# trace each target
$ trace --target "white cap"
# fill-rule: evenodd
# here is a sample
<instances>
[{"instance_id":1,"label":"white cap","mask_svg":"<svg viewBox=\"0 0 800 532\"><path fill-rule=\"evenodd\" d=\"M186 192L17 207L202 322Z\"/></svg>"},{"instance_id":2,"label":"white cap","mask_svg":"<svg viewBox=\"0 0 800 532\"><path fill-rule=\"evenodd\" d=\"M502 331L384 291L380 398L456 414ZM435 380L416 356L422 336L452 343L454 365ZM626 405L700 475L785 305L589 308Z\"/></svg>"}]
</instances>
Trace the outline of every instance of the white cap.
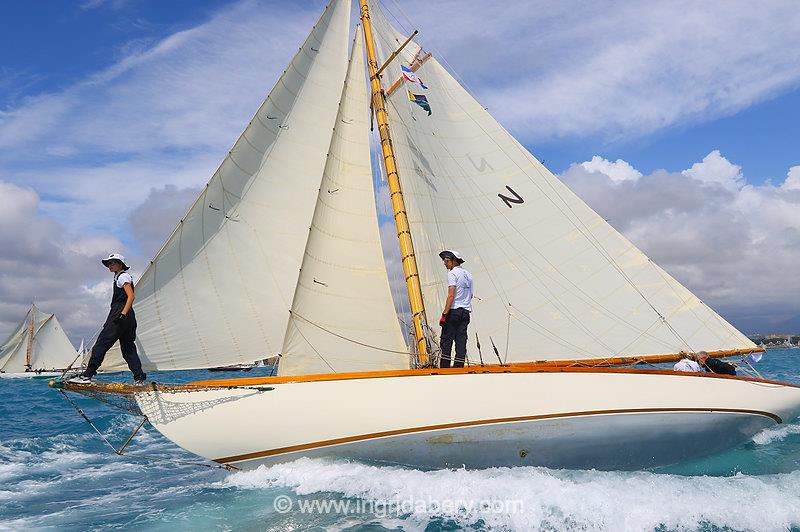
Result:
<instances>
[{"instance_id":1,"label":"white cap","mask_svg":"<svg viewBox=\"0 0 800 532\"><path fill-rule=\"evenodd\" d=\"M455 257L460 264L465 262L461 255L458 251L454 250L445 250L439 253L440 258L444 259L447 258Z\"/></svg>"},{"instance_id":2,"label":"white cap","mask_svg":"<svg viewBox=\"0 0 800 532\"><path fill-rule=\"evenodd\" d=\"M112 253L106 258L101 260L102 264L107 267L112 260L120 261L123 265L124 270L130 267L126 264L124 256L118 253Z\"/></svg>"}]
</instances>

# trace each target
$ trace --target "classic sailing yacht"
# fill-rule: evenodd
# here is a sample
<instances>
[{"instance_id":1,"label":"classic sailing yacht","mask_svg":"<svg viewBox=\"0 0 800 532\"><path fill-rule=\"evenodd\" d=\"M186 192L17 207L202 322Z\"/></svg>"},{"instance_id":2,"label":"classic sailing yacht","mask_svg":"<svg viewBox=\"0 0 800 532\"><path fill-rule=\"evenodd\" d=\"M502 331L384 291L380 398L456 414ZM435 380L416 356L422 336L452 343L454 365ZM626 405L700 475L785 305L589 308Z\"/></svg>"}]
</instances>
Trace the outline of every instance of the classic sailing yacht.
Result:
<instances>
[{"instance_id":1,"label":"classic sailing yacht","mask_svg":"<svg viewBox=\"0 0 800 532\"><path fill-rule=\"evenodd\" d=\"M43 312L33 303L25 318L4 343L0 345L0 378L41 378L59 376L74 364L79 363L78 354L66 335L55 315Z\"/></svg>"},{"instance_id":2,"label":"classic sailing yacht","mask_svg":"<svg viewBox=\"0 0 800 532\"><path fill-rule=\"evenodd\" d=\"M800 414L800 387L759 379L608 366L677 360L682 352L705 350L718 357L739 355L761 350L642 253L569 190L497 122L430 53L392 27L375 1L359 0L361 28L356 31L348 61L351 1L332 0L287 68L214 175L137 284L138 341L144 365L151 369L187 369L245 363L280 353L279 376L216 380L180 385L66 384L54 381L54 386L109 400L128 399L161 433L193 453L240 469L305 456L333 456L407 464L420 467L538 465L559 467L640 468L665 464L736 445L765 428ZM437 330L427 320L426 308L437 317L447 291L439 251L456 248L466 257L476 288L471 334L495 353L471 352L467 368L437 369ZM380 243L370 158L370 129L376 125L380 137L381 161L390 189L413 323L413 340L409 349L395 313ZM122 358L109 357L105 370L121 367ZM483 364L493 354L500 364Z\"/></svg>"}]
</instances>

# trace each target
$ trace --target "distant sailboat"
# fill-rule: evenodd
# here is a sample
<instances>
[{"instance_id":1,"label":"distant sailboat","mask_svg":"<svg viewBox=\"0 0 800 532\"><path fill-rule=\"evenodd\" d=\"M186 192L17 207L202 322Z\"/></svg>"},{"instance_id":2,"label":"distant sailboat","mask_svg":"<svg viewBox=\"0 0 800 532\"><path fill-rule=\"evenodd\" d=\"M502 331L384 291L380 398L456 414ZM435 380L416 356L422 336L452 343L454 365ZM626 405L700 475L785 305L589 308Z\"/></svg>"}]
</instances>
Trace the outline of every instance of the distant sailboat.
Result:
<instances>
[{"instance_id":1,"label":"distant sailboat","mask_svg":"<svg viewBox=\"0 0 800 532\"><path fill-rule=\"evenodd\" d=\"M216 372L244 371L249 371L258 365L255 363L252 364L238 364L218 367L208 368L209 371Z\"/></svg>"},{"instance_id":2,"label":"distant sailboat","mask_svg":"<svg viewBox=\"0 0 800 532\"><path fill-rule=\"evenodd\" d=\"M448 72L433 55L392 27L374 1L359 0L363 34L357 30L348 62L351 1L333 0L215 174L136 285L139 348L146 368L185 369L242 364L280 354L278 376L204 381L183 385L152 384L145 389L125 385L52 383L56 386L97 397L125 395L165 436L198 455L243 469L304 456L346 457L430 467L541 465L560 467L639 468L666 464L733 446L761 430L800 414L800 387L758 379L607 366L678 360L682 352L705 350L718 357L762 351L646 256L577 197L518 142ZM438 317L447 290L439 250L457 248L466 258L477 288L470 333L494 348L502 364L486 365L473 354L467 368L437 369ZM378 127L383 166L390 189L413 323L413 346L407 347L394 310L380 242L369 147L371 123ZM110 356L107 368L122 367L123 360Z\"/></svg>"},{"instance_id":3,"label":"distant sailboat","mask_svg":"<svg viewBox=\"0 0 800 532\"><path fill-rule=\"evenodd\" d=\"M0 378L30 378L59 376L74 364L79 364L78 354L67 337L55 315L42 312L33 304L26 317L4 343L0 347Z\"/></svg>"}]
</instances>

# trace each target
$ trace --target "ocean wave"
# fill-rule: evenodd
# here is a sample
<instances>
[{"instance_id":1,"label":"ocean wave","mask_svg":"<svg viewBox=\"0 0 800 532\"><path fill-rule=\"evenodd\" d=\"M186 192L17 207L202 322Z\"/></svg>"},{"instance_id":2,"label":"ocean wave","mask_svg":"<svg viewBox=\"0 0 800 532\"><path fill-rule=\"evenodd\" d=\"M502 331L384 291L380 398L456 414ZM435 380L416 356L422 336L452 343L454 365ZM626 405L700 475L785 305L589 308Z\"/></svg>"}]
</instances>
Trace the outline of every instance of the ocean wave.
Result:
<instances>
[{"instance_id":1,"label":"ocean wave","mask_svg":"<svg viewBox=\"0 0 800 532\"><path fill-rule=\"evenodd\" d=\"M774 442L783 440L788 436L795 434L800 434L800 424L789 424L781 426L765 429L755 435L752 439L753 442L758 445L766 445Z\"/></svg>"},{"instance_id":2,"label":"ocean wave","mask_svg":"<svg viewBox=\"0 0 800 532\"><path fill-rule=\"evenodd\" d=\"M614 472L554 470L533 467L423 471L398 467L368 465L354 462L302 459L294 462L230 474L220 485L243 489L288 488L300 497L310 498L314 496L354 498L392 504L407 511L403 519L422 527L432 519L443 519L464 527L480 525L513 529L621 530L694 529L707 526L738 529L780 530L800 526L800 471L779 475L718 477L702 476L690 477L648 472ZM487 501L491 507L476 507L474 503Z\"/></svg>"}]
</instances>

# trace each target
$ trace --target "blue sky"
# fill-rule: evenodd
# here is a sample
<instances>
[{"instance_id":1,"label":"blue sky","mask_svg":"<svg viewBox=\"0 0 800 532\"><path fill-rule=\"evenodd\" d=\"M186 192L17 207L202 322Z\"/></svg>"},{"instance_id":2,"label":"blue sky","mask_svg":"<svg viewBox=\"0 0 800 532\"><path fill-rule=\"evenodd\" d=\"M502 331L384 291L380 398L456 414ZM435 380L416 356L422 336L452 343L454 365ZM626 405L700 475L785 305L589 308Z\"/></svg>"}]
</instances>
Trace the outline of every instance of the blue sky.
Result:
<instances>
[{"instance_id":1,"label":"blue sky","mask_svg":"<svg viewBox=\"0 0 800 532\"><path fill-rule=\"evenodd\" d=\"M145 48L173 33L198 25L236 2L215 0L95 0L65 4L14 1L4 5L4 16L0 22L0 44L3 50L14 51L3 55L1 66L4 80L0 82L0 109L12 108L27 96L61 90L113 64L136 48ZM603 154L607 159L624 159L646 173L659 169L672 169L688 167L714 149L719 149L727 158L736 162L753 183L785 179L786 168L798 164L797 147L800 136L800 89L782 92L733 114L705 120L701 117L687 124L677 124L641 137L618 139L577 135L544 141L528 146L557 174L576 161L590 159L592 155ZM320 2L300 2L312 8Z\"/></svg>"},{"instance_id":2,"label":"blue sky","mask_svg":"<svg viewBox=\"0 0 800 532\"><path fill-rule=\"evenodd\" d=\"M576 161L590 159L593 154L603 154L606 159L625 159L645 174L660 169L673 170L687 168L713 150L718 150L741 167L751 184L761 184L768 180L783 182L789 167L797 165L800 160L800 91L793 90L747 108L734 114L704 122L673 126L640 138L608 142L601 138L587 138L561 139L545 142L533 147L536 154L541 156L554 172L560 172Z\"/></svg>"},{"instance_id":3,"label":"blue sky","mask_svg":"<svg viewBox=\"0 0 800 532\"><path fill-rule=\"evenodd\" d=\"M402 12L387 0L402 25L411 26L403 13L411 14L422 42L447 61L478 99L545 164L660 264L745 332L800 325L800 161L800 11L793 2L772 2L757 9L745 2L591 2L510 1L495 5L454 0L404 2ZM34 292L67 318L61 320L74 335L93 328L101 312L92 309L105 298L104 271L95 272L95 256L119 248L142 263L151 256L217 166L320 12L323 2L96 0L80 2L6 2L0 25L0 173L7 211L17 213L3 234L5 279L0 278L0 333L6 333ZM40 262L48 253L59 255L62 285L52 283ZM688 176L692 180L681 196L664 203L662 187ZM737 259L698 249L708 237L738 251ZM643 209L619 209L620 203L640 201L651 197L654 204ZM703 210L692 210L686 197L707 197ZM745 228L746 236L725 233L726 223Z\"/></svg>"}]
</instances>

